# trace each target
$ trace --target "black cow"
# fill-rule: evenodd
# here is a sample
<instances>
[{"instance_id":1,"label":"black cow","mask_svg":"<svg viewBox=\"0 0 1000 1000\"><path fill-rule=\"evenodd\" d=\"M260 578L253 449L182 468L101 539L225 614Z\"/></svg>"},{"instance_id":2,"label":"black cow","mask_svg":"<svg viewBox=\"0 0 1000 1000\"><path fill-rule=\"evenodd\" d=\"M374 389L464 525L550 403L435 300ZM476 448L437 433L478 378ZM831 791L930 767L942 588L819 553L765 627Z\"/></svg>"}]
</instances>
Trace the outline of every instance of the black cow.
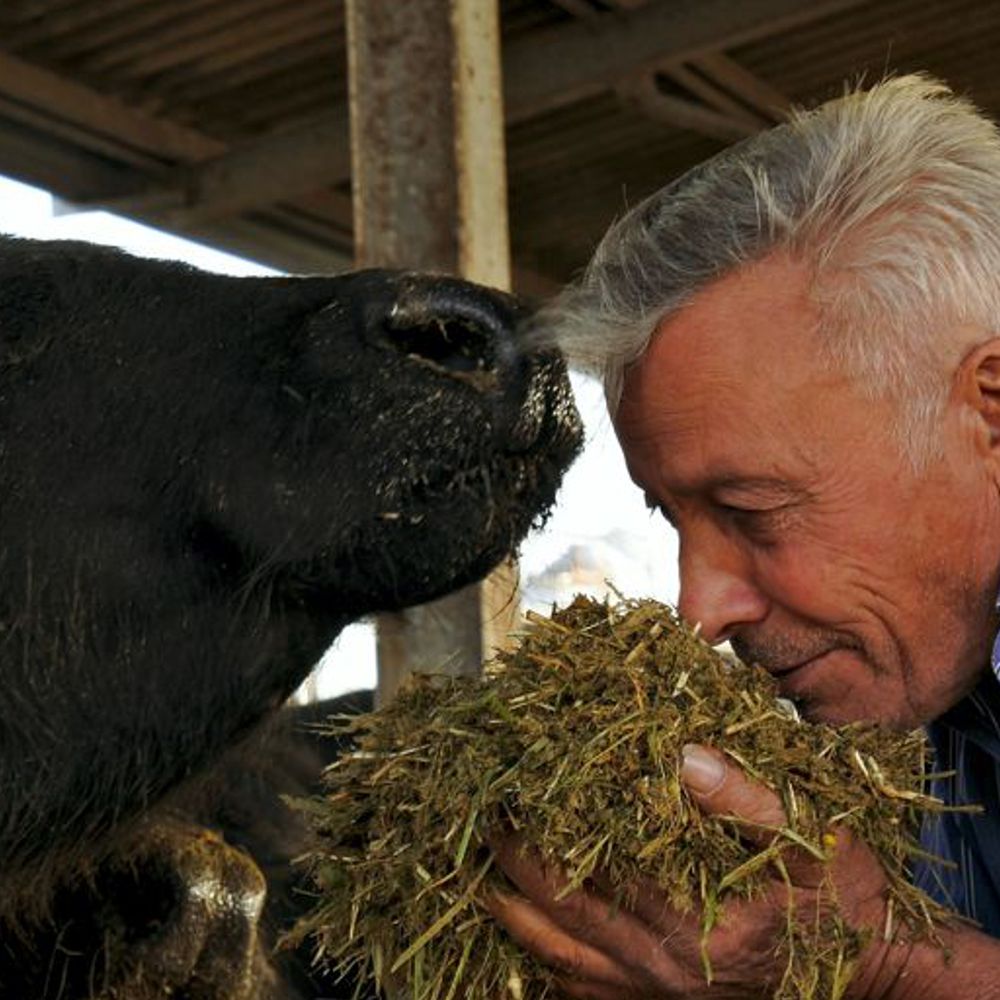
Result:
<instances>
[{"instance_id":1,"label":"black cow","mask_svg":"<svg viewBox=\"0 0 1000 1000\"><path fill-rule=\"evenodd\" d=\"M424 602L482 576L515 546L554 498L562 472L579 447L580 429L562 364L552 353L522 354L514 333L520 310L511 298L451 279L370 270L336 277L231 279L82 244L2 240L0 250L0 923L0 995L30 998L84 995L210 997L212 952L237 954L261 891L257 869L220 840L171 816L172 803L284 701L344 624L368 613ZM81 949L64 917L82 898L94 900L93 924L109 897L126 946L131 906L144 927L131 952L160 949L142 986L117 987L106 958L90 961L83 977L59 957ZM155 899L211 926L199 943L166 939L172 914L149 911ZM187 985L155 982L161 962L192 970ZM265 987L248 985L238 996L266 996ZM263 983L264 972L242 970L248 982ZM175 900L161 890L179 878Z\"/></svg>"}]
</instances>

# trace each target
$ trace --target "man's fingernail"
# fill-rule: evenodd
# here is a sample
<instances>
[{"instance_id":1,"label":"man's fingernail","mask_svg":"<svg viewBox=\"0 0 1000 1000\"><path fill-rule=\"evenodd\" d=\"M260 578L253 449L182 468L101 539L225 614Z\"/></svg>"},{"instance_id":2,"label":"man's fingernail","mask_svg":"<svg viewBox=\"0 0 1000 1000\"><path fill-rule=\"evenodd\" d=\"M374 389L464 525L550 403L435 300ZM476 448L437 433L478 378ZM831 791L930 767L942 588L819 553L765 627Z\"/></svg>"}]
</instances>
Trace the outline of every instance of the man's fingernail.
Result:
<instances>
[{"instance_id":1,"label":"man's fingernail","mask_svg":"<svg viewBox=\"0 0 1000 1000\"><path fill-rule=\"evenodd\" d=\"M698 745L688 744L682 748L682 763L681 776L690 789L702 795L712 794L721 786L725 777L725 766L723 762Z\"/></svg>"}]
</instances>

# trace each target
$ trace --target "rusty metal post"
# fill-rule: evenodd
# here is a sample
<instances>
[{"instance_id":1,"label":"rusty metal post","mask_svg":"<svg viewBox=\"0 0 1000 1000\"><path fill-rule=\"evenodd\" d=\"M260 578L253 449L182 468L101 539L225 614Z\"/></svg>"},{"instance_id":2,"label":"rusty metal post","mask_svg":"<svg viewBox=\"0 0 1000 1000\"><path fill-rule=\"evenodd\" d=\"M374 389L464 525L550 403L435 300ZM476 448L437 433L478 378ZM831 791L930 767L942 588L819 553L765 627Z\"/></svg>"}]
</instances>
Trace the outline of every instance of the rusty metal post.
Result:
<instances>
[{"instance_id":1,"label":"rusty metal post","mask_svg":"<svg viewBox=\"0 0 1000 1000\"><path fill-rule=\"evenodd\" d=\"M441 271L506 289L510 282L498 8L495 0L347 0L347 21L355 244L357 266L382 266ZM379 702L389 699L407 674L416 669L478 674L484 653L501 644L517 613L516 574L507 566L484 584L399 614L381 615L378 622Z\"/></svg>"}]
</instances>

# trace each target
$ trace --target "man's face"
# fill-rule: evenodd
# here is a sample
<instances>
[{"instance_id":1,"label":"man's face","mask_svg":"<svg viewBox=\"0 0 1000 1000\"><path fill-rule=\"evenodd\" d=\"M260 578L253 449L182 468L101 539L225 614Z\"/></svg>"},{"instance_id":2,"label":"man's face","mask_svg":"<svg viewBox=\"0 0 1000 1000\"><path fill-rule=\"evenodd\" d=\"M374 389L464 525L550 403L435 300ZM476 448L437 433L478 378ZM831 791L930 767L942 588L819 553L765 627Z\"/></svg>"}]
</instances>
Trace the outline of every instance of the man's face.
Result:
<instances>
[{"instance_id":1,"label":"man's face","mask_svg":"<svg viewBox=\"0 0 1000 1000\"><path fill-rule=\"evenodd\" d=\"M777 677L783 695L795 700L810 718L837 723L865 719L908 728L939 715L972 689L988 662L994 626L1000 513L989 429L977 412L972 382L958 373L941 424L943 456L918 474L911 469L891 435L892 403L866 400L848 377L831 370L819 356L816 312L809 301L806 269L782 259L771 259L727 276L698 294L689 306L660 326L644 358L628 371L615 426L633 478L675 526L680 536L681 614L712 643L728 638L742 659L762 665Z\"/></svg>"}]
</instances>

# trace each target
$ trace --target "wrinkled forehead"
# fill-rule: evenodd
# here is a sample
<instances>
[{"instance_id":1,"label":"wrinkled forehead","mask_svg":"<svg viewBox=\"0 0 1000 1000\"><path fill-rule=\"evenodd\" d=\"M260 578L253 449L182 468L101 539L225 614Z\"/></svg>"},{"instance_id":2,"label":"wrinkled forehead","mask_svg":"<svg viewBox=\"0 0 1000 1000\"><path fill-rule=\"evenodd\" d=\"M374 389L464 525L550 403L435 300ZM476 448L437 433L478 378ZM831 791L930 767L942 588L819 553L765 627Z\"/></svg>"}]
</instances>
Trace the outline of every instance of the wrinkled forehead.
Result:
<instances>
[{"instance_id":1,"label":"wrinkled forehead","mask_svg":"<svg viewBox=\"0 0 1000 1000\"><path fill-rule=\"evenodd\" d=\"M796 439L811 427L818 397L841 391L846 378L831 371L819 351L816 310L809 296L809 277L805 267L779 259L756 264L729 275L698 293L689 304L660 323L644 355L626 371L622 397L613 423L628 458L651 441L662 455L669 445L677 460L718 461L736 454L753 454L784 440L794 448Z\"/></svg>"},{"instance_id":2,"label":"wrinkled forehead","mask_svg":"<svg viewBox=\"0 0 1000 1000\"><path fill-rule=\"evenodd\" d=\"M626 370L626 389L633 390L655 377L682 381L702 377L744 379L770 371L784 371L784 382L794 382L802 373L819 368L819 313L812 298L812 271L807 265L779 255L735 269L699 291L691 300L659 323L643 356Z\"/></svg>"}]
</instances>

